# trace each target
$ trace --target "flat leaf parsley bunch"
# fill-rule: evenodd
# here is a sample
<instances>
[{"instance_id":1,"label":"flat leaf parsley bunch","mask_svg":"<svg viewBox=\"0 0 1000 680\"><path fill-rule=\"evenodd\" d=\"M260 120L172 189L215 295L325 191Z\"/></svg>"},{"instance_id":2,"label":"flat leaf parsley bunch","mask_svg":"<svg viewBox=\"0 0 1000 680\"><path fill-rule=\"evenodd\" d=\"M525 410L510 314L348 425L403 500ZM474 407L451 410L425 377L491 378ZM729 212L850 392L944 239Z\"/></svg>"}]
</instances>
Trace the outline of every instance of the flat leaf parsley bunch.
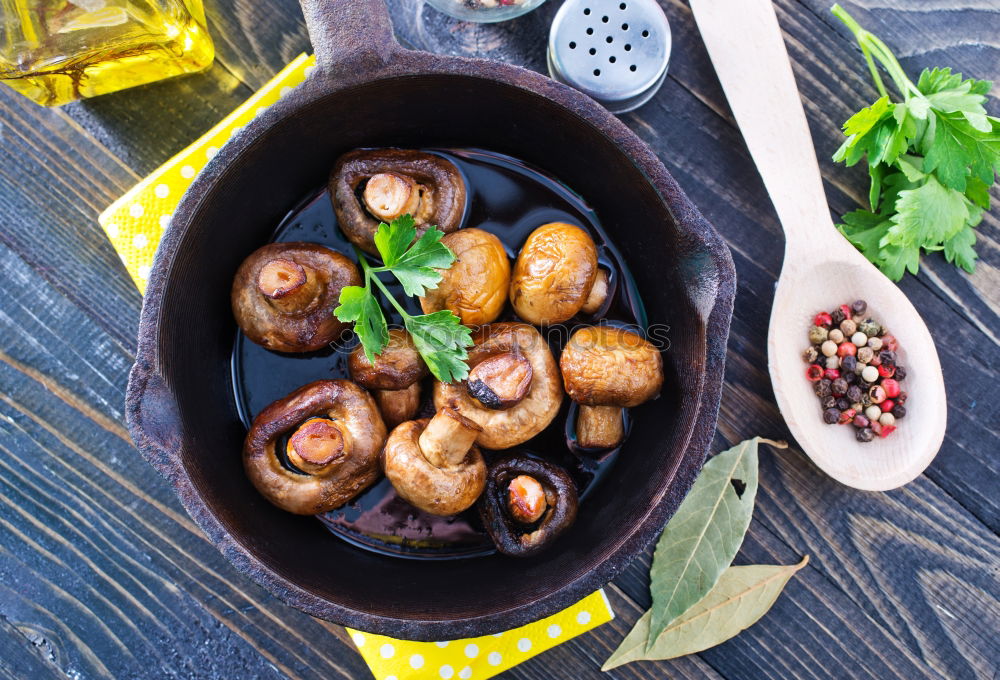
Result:
<instances>
[{"instance_id":1,"label":"flat leaf parsley bunch","mask_svg":"<svg viewBox=\"0 0 1000 680\"><path fill-rule=\"evenodd\" d=\"M395 219L391 224L380 223L373 240L383 262L383 266L373 267L368 263L365 254L354 247L364 276L364 286L348 286L342 289L334 315L343 322L352 322L369 361L382 352L389 340L387 322L373 288L377 288L401 316L415 346L435 378L443 382L462 381L468 373L466 348L472 344L470 329L461 324L459 317L448 309L429 314L409 315L377 276L381 272L392 272L408 296L422 296L440 282L442 276L439 270L450 268L456 257L441 241L445 233L431 226L414 242L416 230L412 216L408 214Z\"/></svg>"},{"instance_id":2,"label":"flat leaf parsley bunch","mask_svg":"<svg viewBox=\"0 0 1000 680\"><path fill-rule=\"evenodd\" d=\"M857 210L844 215L839 230L892 280L899 280L907 270L916 275L921 252L944 251L945 258L971 273L975 266L975 229L990 206L989 190L1000 167L1000 119L987 115L983 105L992 82L967 78L946 68L925 69L914 85L888 47L876 36L862 28L841 6L834 5L832 12L848 26L856 38L881 97L870 106L861 110L844 123L845 141L832 159L852 166L866 156L871 179L870 210ZM888 72L904 100L891 100L875 62Z\"/></svg>"}]
</instances>

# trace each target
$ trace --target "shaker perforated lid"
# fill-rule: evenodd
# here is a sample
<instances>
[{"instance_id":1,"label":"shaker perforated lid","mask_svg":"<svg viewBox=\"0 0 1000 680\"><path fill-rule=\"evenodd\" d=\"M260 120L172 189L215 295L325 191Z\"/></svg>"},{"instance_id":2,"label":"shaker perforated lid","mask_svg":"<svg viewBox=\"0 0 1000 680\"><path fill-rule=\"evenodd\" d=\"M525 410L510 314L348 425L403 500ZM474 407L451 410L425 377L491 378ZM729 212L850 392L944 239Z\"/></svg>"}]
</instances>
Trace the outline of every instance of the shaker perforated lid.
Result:
<instances>
[{"instance_id":1,"label":"shaker perforated lid","mask_svg":"<svg viewBox=\"0 0 1000 680\"><path fill-rule=\"evenodd\" d=\"M671 34L667 19L656 0L566 0L557 13L549 33L548 66L551 77L586 93L614 113L623 113L639 107L652 97L665 79L671 46Z\"/></svg>"}]
</instances>

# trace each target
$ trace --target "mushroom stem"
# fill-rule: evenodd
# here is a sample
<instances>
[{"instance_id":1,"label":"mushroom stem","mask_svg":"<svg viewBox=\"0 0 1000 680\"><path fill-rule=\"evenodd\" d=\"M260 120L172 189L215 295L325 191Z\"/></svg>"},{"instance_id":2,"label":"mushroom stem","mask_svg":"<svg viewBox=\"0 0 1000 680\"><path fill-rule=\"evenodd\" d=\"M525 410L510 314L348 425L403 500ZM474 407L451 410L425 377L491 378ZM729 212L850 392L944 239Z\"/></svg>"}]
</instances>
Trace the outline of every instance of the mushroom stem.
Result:
<instances>
[{"instance_id":1,"label":"mushroom stem","mask_svg":"<svg viewBox=\"0 0 1000 680\"><path fill-rule=\"evenodd\" d=\"M266 263L261 269L257 278L257 288L270 304L284 312L305 311L317 296L320 286L314 271L286 258L276 258Z\"/></svg>"},{"instance_id":2,"label":"mushroom stem","mask_svg":"<svg viewBox=\"0 0 1000 680\"><path fill-rule=\"evenodd\" d=\"M609 449L618 445L624 437L624 427L623 408L616 406L596 406L580 405L576 423L577 444L584 448Z\"/></svg>"},{"instance_id":3,"label":"mushroom stem","mask_svg":"<svg viewBox=\"0 0 1000 680\"><path fill-rule=\"evenodd\" d=\"M458 465L463 461L482 429L474 422L462 415L453 406L447 406L437 412L420 435L418 441L418 445L426 460L439 469Z\"/></svg>"},{"instance_id":4,"label":"mushroom stem","mask_svg":"<svg viewBox=\"0 0 1000 680\"><path fill-rule=\"evenodd\" d=\"M475 398L485 407L496 410L507 409L521 402L529 391L533 376L533 370L528 359L516 349L511 352L503 352L489 357L474 366L470 372L467 382L467 389L470 395Z\"/></svg>"},{"instance_id":5,"label":"mushroom stem","mask_svg":"<svg viewBox=\"0 0 1000 680\"><path fill-rule=\"evenodd\" d=\"M415 382L408 387L396 390L374 390L373 395L385 422L388 428L393 428L397 425L414 417L419 407L420 395L420 382Z\"/></svg>"},{"instance_id":6,"label":"mushroom stem","mask_svg":"<svg viewBox=\"0 0 1000 680\"><path fill-rule=\"evenodd\" d=\"M599 268L593 284L587 298L580 310L587 314L595 314L600 310L607 298L608 292L608 278L607 274L604 270Z\"/></svg>"},{"instance_id":7,"label":"mushroom stem","mask_svg":"<svg viewBox=\"0 0 1000 680\"><path fill-rule=\"evenodd\" d=\"M524 524L532 524L541 518L548 506L545 491L537 479L528 475L520 475L512 479L508 487L508 508L511 515L515 520Z\"/></svg>"},{"instance_id":8,"label":"mushroom stem","mask_svg":"<svg viewBox=\"0 0 1000 680\"><path fill-rule=\"evenodd\" d=\"M311 418L302 424L288 440L286 451L289 462L304 473L320 474L345 453L345 443L343 434L333 421L323 418Z\"/></svg>"},{"instance_id":9,"label":"mushroom stem","mask_svg":"<svg viewBox=\"0 0 1000 680\"><path fill-rule=\"evenodd\" d=\"M388 222L405 214L416 214L420 203L420 193L417 183L411 178L394 173L388 172L374 175L367 181L363 194L363 198L366 208L374 217Z\"/></svg>"}]
</instances>

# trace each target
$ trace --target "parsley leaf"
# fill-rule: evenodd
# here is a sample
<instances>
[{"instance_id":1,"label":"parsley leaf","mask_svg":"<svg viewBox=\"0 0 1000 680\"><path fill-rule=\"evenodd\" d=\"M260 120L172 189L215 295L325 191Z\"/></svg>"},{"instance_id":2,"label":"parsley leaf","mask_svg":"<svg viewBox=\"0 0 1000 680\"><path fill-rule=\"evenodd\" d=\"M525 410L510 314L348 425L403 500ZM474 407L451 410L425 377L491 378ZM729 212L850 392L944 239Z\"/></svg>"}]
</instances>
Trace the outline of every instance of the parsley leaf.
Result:
<instances>
[{"instance_id":1,"label":"parsley leaf","mask_svg":"<svg viewBox=\"0 0 1000 680\"><path fill-rule=\"evenodd\" d=\"M358 259L364 273L364 286L350 286L343 289L340 296L340 304L333 312L340 321L355 322L355 328L369 361L382 352L389 339L385 317L374 292L376 287L400 315L418 350L434 376L445 383L464 379L468 373L466 348L472 344L470 329L461 324L459 317L447 310L421 315L410 315L399 303L377 275L382 272L392 272L408 296L421 296L438 284L442 277L440 270L450 268L456 257L441 241L444 234L435 227L429 227L414 243L417 233L412 215L405 215L388 224L380 223L374 238L376 247L383 260L383 266L373 268L359 250Z\"/></svg>"},{"instance_id":2,"label":"parsley leaf","mask_svg":"<svg viewBox=\"0 0 1000 680\"><path fill-rule=\"evenodd\" d=\"M869 200L872 211L857 210L845 215L838 227L845 237L888 276L897 281L906 271L917 273L920 254L943 251L947 260L971 272L976 259L974 230L990 205L989 191L1000 168L1000 119L988 115L984 103L993 83L966 77L947 68L924 69L914 85L895 57L883 42L866 30L837 4L831 11L846 24L857 39L881 97L849 118L844 125L845 140L833 158L851 167L866 157L870 176ZM891 99L875 62L886 71L901 94L902 102Z\"/></svg>"}]
</instances>

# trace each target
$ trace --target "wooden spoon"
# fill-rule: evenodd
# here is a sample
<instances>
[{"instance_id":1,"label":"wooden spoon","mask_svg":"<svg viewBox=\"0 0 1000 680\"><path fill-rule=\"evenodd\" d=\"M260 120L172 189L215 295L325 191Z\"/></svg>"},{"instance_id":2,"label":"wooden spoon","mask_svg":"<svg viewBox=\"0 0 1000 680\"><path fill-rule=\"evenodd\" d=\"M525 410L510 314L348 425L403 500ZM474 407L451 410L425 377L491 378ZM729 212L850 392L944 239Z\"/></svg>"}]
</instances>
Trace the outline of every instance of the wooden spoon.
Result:
<instances>
[{"instance_id":1,"label":"wooden spoon","mask_svg":"<svg viewBox=\"0 0 1000 680\"><path fill-rule=\"evenodd\" d=\"M813 461L831 477L849 486L866 490L889 490L911 481L929 465L940 447L945 432L947 407L942 373L933 340L919 314L905 296L834 229L812 141L775 12L770 0L690 0L694 16L730 105L778 215L786 237L784 263L775 294L768 334L769 371L778 406L793 436ZM887 327L899 342L899 362L908 372L901 386L908 394L907 413L891 436L863 444L856 441L853 425L825 425L821 407L806 377L802 352L809 344L807 333L815 314L858 299L868 301L868 314Z\"/></svg>"}]
</instances>

